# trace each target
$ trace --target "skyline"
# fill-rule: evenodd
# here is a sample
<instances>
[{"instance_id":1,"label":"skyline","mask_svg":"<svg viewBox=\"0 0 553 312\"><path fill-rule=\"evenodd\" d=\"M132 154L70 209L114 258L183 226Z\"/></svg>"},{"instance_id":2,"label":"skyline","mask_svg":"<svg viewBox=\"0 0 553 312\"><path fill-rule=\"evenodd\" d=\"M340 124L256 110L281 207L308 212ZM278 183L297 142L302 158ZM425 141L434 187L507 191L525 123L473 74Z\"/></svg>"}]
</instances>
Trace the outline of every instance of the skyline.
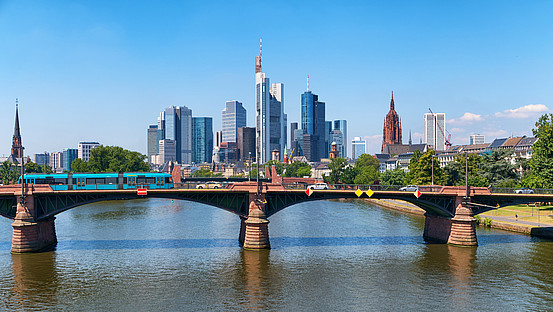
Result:
<instances>
[{"instance_id":1,"label":"skyline","mask_svg":"<svg viewBox=\"0 0 553 312\"><path fill-rule=\"evenodd\" d=\"M259 52L259 37L263 38L263 70L272 81L285 83L285 110L289 123L300 122L301 95L306 89L306 75L310 76L310 89L326 104L326 120L348 120L348 136L367 139L367 152L373 154L380 151L383 125L393 90L396 109L401 119L404 139L411 130L415 144L423 134L424 115L429 110L446 114L446 127L454 144L468 144L470 134L484 134L488 143L496 137L530 135L538 116L551 112L553 69L553 31L548 22L553 3L544 1L530 3L469 1L454 3L427 1L414 3L354 2L337 6L330 2L281 3L277 6L247 2L239 6L228 3L209 3L192 6L174 1L161 6L133 5L129 2L53 3L4 1L0 4L0 47L5 55L0 61L0 100L3 104L1 140L7 145L0 154L7 156L13 133L15 101L18 97L22 140L26 155L75 147L81 141L97 141L104 145L117 145L146 154L146 128L154 122L158 112L171 105L189 107L197 117L213 117L214 131L221 130L221 113L227 101L236 100L242 102L247 111L247 126L255 126L255 57ZM316 21L300 18L307 15L317 17Z\"/></svg>"}]
</instances>

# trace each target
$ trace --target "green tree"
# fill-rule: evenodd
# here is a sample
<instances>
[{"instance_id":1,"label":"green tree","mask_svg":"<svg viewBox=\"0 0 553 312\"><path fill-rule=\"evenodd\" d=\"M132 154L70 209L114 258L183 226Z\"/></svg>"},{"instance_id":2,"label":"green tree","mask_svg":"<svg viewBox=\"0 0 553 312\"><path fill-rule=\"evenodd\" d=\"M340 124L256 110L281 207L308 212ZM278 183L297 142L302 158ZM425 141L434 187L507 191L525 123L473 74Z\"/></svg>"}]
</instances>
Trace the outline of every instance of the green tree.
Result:
<instances>
[{"instance_id":1,"label":"green tree","mask_svg":"<svg viewBox=\"0 0 553 312\"><path fill-rule=\"evenodd\" d=\"M510 158L513 152L512 150L508 149L504 150L496 150L489 154L484 154L480 168L483 169L476 174L482 175L490 184L496 186L503 183L513 184L507 180L517 180L516 166L511 163Z\"/></svg>"},{"instance_id":2,"label":"green tree","mask_svg":"<svg viewBox=\"0 0 553 312\"><path fill-rule=\"evenodd\" d=\"M14 164L8 161L4 161L0 166L0 175L2 180L2 184L10 184L8 183L13 182L17 181L17 180L20 175L20 173L17 168Z\"/></svg>"},{"instance_id":3,"label":"green tree","mask_svg":"<svg viewBox=\"0 0 553 312\"><path fill-rule=\"evenodd\" d=\"M195 171L190 175L193 177L211 177L213 176L213 172L208 169L199 169Z\"/></svg>"},{"instance_id":4,"label":"green tree","mask_svg":"<svg viewBox=\"0 0 553 312\"><path fill-rule=\"evenodd\" d=\"M39 164L32 162L30 162L25 164L25 173L44 173L44 166L38 165ZM52 173L52 171L50 167L48 166L46 166L46 173Z\"/></svg>"},{"instance_id":5,"label":"green tree","mask_svg":"<svg viewBox=\"0 0 553 312\"><path fill-rule=\"evenodd\" d=\"M388 170L381 174L381 184L384 185L405 185L404 181L405 179L405 175L406 175L404 170L400 168L396 168L395 170Z\"/></svg>"},{"instance_id":6,"label":"green tree","mask_svg":"<svg viewBox=\"0 0 553 312\"><path fill-rule=\"evenodd\" d=\"M331 184L336 184L340 182L341 181L340 179L348 164L347 160L345 158L337 157L338 158L333 158L329 164L328 167L331 171L329 175L325 175L324 178L325 182Z\"/></svg>"},{"instance_id":7,"label":"green tree","mask_svg":"<svg viewBox=\"0 0 553 312\"><path fill-rule=\"evenodd\" d=\"M131 151L115 146L100 146L91 150L91 156L88 162L80 161L77 158L72 164L72 170L76 172L116 172L120 173L125 172L142 172L150 170L149 165L145 162L146 156L137 152Z\"/></svg>"},{"instance_id":8,"label":"green tree","mask_svg":"<svg viewBox=\"0 0 553 312\"><path fill-rule=\"evenodd\" d=\"M467 162L468 161L469 185L472 186L484 187L489 185L489 181L483 176L481 167L483 163L483 157L477 154L459 154L454 157L454 159L444 169L446 185L454 185L461 186L466 184L465 177Z\"/></svg>"},{"instance_id":9,"label":"green tree","mask_svg":"<svg viewBox=\"0 0 553 312\"><path fill-rule=\"evenodd\" d=\"M270 171L272 170L271 168L274 164L277 174L281 176L284 170L284 165L282 162L273 160L269 160L265 165L266 166L268 166Z\"/></svg>"},{"instance_id":10,"label":"green tree","mask_svg":"<svg viewBox=\"0 0 553 312\"><path fill-rule=\"evenodd\" d=\"M311 167L308 163L302 162L295 162L287 165L285 171L283 175L285 177L302 177L306 176L310 177L311 175Z\"/></svg>"},{"instance_id":11,"label":"green tree","mask_svg":"<svg viewBox=\"0 0 553 312\"><path fill-rule=\"evenodd\" d=\"M380 161L372 155L368 154L361 154L355 162L355 176L353 182L356 184L360 184L371 185L380 179Z\"/></svg>"},{"instance_id":12,"label":"green tree","mask_svg":"<svg viewBox=\"0 0 553 312\"><path fill-rule=\"evenodd\" d=\"M535 128L532 130L534 135L538 139L533 146L533 154L528 163L531 170L530 174L523 179L523 184L530 187L539 188L553 188L553 114L544 114L535 124Z\"/></svg>"},{"instance_id":13,"label":"green tree","mask_svg":"<svg viewBox=\"0 0 553 312\"><path fill-rule=\"evenodd\" d=\"M409 170L409 174L408 172L405 180L406 184L429 185L432 183L432 169L434 174L434 184L444 184L444 176L443 171L440 167L438 159L435 156L435 150L428 150L426 153L422 154L416 150L413 155L408 166Z\"/></svg>"}]
</instances>

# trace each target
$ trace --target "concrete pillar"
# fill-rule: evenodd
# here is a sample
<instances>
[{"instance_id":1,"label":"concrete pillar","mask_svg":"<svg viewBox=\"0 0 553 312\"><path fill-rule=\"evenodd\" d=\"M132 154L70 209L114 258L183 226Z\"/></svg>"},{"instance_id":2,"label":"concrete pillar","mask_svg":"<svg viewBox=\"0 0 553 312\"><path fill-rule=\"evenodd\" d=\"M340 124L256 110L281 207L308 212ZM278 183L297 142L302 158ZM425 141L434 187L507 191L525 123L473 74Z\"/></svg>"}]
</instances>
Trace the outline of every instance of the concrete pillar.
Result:
<instances>
[{"instance_id":1,"label":"concrete pillar","mask_svg":"<svg viewBox=\"0 0 553 312\"><path fill-rule=\"evenodd\" d=\"M455 216L451 220L451 232L448 240L448 244L463 246L477 246L476 227L476 221L472 214L471 209L465 207L461 204L459 204L456 209Z\"/></svg>"},{"instance_id":2,"label":"concrete pillar","mask_svg":"<svg viewBox=\"0 0 553 312\"><path fill-rule=\"evenodd\" d=\"M243 248L256 250L263 249L270 249L270 244L269 240L268 227L269 221L267 220L265 212L263 210L263 203L250 202L250 206L248 218L244 221L245 225L245 235L244 239Z\"/></svg>"},{"instance_id":3,"label":"concrete pillar","mask_svg":"<svg viewBox=\"0 0 553 312\"><path fill-rule=\"evenodd\" d=\"M245 238L246 230L246 224L245 222L247 218L245 217L240 216L240 228L239 241L241 247L242 245L243 247Z\"/></svg>"},{"instance_id":4,"label":"concrete pillar","mask_svg":"<svg viewBox=\"0 0 553 312\"><path fill-rule=\"evenodd\" d=\"M54 222L55 218L53 217L49 219L36 221L35 218L36 214L34 204L34 199L33 195L28 195L24 197L24 202L21 201L21 196L18 196L17 202L18 200L16 215L14 222L12 223L13 231L11 252L15 254L35 252L43 251L55 246L57 241Z\"/></svg>"}]
</instances>

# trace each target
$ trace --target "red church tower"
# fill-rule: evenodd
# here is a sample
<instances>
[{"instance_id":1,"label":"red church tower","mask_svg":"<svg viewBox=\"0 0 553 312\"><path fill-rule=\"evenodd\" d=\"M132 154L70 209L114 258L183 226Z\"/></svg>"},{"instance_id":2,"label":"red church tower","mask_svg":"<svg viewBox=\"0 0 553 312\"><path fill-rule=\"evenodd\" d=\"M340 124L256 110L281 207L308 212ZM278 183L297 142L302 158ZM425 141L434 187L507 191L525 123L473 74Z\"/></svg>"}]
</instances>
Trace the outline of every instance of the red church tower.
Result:
<instances>
[{"instance_id":1,"label":"red church tower","mask_svg":"<svg viewBox=\"0 0 553 312\"><path fill-rule=\"evenodd\" d=\"M385 146L389 144L402 144L402 138L401 121L395 109L394 101L393 96L393 91L392 96L390 104L390 110L386 116L383 129L383 134L382 147L381 151L383 151Z\"/></svg>"}]
</instances>

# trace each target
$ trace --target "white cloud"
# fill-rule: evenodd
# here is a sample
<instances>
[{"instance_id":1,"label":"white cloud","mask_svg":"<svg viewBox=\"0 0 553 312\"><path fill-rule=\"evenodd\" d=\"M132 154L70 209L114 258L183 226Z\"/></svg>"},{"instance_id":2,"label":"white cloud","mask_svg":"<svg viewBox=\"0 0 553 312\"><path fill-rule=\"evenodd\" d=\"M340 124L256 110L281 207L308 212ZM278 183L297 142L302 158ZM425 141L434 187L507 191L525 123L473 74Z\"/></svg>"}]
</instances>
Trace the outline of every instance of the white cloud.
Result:
<instances>
[{"instance_id":1,"label":"white cloud","mask_svg":"<svg viewBox=\"0 0 553 312\"><path fill-rule=\"evenodd\" d=\"M484 120L486 118L482 116L482 115L470 113L471 112L465 112L464 115L458 118L448 120L448 123L455 124L464 124L474 122L479 122Z\"/></svg>"},{"instance_id":2,"label":"white cloud","mask_svg":"<svg viewBox=\"0 0 553 312\"><path fill-rule=\"evenodd\" d=\"M506 110L502 112L495 113L495 117L514 118L519 119L533 117L538 114L549 111L548 107L542 104L531 104L519 108Z\"/></svg>"}]
</instances>

